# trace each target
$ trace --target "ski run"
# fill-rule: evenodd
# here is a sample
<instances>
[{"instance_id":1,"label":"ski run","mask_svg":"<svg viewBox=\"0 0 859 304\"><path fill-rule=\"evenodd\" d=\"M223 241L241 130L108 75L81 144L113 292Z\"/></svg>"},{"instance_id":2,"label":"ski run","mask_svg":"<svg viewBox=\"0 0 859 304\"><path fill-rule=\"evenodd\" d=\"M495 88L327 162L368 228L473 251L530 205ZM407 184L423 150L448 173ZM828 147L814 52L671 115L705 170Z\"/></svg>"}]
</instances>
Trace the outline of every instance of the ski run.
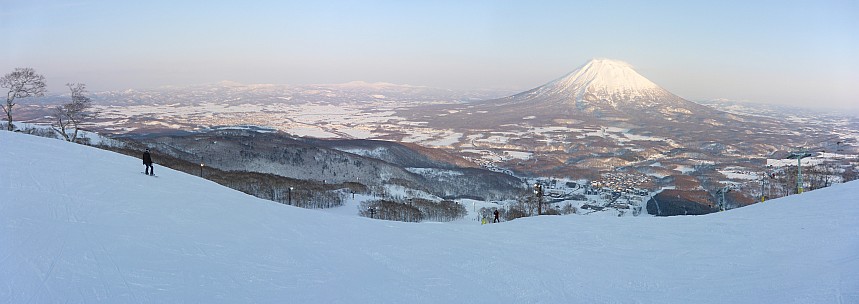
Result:
<instances>
[{"instance_id":1,"label":"ski run","mask_svg":"<svg viewBox=\"0 0 859 304\"><path fill-rule=\"evenodd\" d=\"M336 212L302 209L258 199L204 180L156 165L159 178L143 177L140 159L57 140L0 131L0 303L859 303L859 183L852 182L707 216L635 217L541 216L488 225L467 221L452 223L401 223L357 217L357 210Z\"/></svg>"}]
</instances>

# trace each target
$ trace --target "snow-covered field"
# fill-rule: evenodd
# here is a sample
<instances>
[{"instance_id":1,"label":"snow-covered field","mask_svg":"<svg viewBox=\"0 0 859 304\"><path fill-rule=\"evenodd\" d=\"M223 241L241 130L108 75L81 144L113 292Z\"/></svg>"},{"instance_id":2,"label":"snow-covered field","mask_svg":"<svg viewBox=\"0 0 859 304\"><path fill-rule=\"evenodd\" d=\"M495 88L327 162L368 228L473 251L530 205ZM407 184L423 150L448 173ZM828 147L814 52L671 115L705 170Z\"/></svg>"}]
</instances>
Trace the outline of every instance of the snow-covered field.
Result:
<instances>
[{"instance_id":1,"label":"snow-covered field","mask_svg":"<svg viewBox=\"0 0 859 304\"><path fill-rule=\"evenodd\" d=\"M752 171L750 169L742 167L729 166L721 170L716 170L721 173L728 179L751 180L759 180L761 177L761 173Z\"/></svg>"},{"instance_id":2,"label":"snow-covered field","mask_svg":"<svg viewBox=\"0 0 859 304\"><path fill-rule=\"evenodd\" d=\"M143 176L141 160L66 142L0 131L0 303L513 303L859 303L859 209L855 205L859 184L854 182L706 216L613 218L609 217L546 216L488 225L390 222L357 217L353 212L306 210L261 200L195 177L158 166L158 177Z\"/></svg>"}]
</instances>

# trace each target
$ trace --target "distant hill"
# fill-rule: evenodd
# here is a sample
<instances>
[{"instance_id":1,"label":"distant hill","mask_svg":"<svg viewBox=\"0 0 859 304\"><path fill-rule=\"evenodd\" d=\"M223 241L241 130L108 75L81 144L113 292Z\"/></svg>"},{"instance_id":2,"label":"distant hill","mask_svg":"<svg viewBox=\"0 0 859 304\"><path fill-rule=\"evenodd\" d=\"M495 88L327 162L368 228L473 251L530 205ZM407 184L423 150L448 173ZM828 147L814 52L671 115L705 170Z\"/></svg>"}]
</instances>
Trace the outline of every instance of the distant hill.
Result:
<instances>
[{"instance_id":1,"label":"distant hill","mask_svg":"<svg viewBox=\"0 0 859 304\"><path fill-rule=\"evenodd\" d=\"M309 138L299 138L278 132L261 132L239 129L223 129L202 133L192 133L176 136L148 136L142 139L147 146L172 156L190 161L201 161L212 167L228 171L247 171L274 174L290 178L332 183L342 183L353 182L376 187L395 185L426 192L440 197L453 199L466 197L484 200L515 199L523 190L523 184L519 178L504 174L474 167L473 163L437 149L423 148L385 141L363 140L328 140Z\"/></svg>"}]
</instances>

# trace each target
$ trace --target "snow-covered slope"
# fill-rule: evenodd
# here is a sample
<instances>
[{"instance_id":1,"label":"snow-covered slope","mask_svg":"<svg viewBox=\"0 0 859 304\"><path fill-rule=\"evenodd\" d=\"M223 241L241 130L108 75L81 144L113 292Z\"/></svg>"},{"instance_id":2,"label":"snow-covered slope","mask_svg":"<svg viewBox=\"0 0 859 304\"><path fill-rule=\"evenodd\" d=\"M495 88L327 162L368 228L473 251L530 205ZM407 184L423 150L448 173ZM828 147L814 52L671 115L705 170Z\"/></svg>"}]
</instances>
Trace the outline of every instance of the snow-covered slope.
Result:
<instances>
[{"instance_id":1,"label":"snow-covered slope","mask_svg":"<svg viewBox=\"0 0 859 304\"><path fill-rule=\"evenodd\" d=\"M681 106L688 102L667 91L636 72L630 64L622 61L607 59L593 59L577 69L562 77L537 88L509 97L515 101L528 100L532 102L557 102L574 103L579 107L602 104L614 107L633 107L648 106L661 103L666 105Z\"/></svg>"},{"instance_id":2,"label":"snow-covered slope","mask_svg":"<svg viewBox=\"0 0 859 304\"><path fill-rule=\"evenodd\" d=\"M579 98L584 98L585 95L590 94L606 99L614 97L625 99L631 99L648 95L662 93L662 89L654 83L639 74L627 63L618 60L602 59L593 59L581 67L561 78L547 84L544 89L556 93L567 92Z\"/></svg>"},{"instance_id":3,"label":"snow-covered slope","mask_svg":"<svg viewBox=\"0 0 859 304\"><path fill-rule=\"evenodd\" d=\"M381 221L290 207L260 200L188 175L157 166L158 177L143 176L141 160L65 142L0 131L0 303L180 303L535 303L859 303L859 210L855 206L859 183L850 183L708 216L657 218L610 218L546 216L488 225L415 224Z\"/></svg>"}]
</instances>

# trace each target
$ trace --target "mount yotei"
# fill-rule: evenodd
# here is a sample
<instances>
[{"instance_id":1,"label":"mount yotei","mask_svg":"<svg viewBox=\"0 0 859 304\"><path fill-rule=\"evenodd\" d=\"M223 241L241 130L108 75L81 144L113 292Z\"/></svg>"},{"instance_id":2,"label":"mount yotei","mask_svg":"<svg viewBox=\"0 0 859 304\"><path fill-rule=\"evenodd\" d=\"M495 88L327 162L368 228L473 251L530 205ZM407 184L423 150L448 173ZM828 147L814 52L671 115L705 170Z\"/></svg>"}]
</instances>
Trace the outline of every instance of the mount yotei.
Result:
<instances>
[{"instance_id":1,"label":"mount yotei","mask_svg":"<svg viewBox=\"0 0 859 304\"><path fill-rule=\"evenodd\" d=\"M447 125L460 123L488 128L510 125L551 126L589 126L622 128L643 135L662 133L673 138L697 131L702 127L712 128L754 122L750 127L759 128L761 123L773 123L767 119L747 117L723 112L716 109L686 100L660 87L636 72L631 65L620 61L605 59L594 59L565 76L533 89L507 97L465 104L454 113L439 116L435 121L440 124ZM705 136L689 134L698 139Z\"/></svg>"},{"instance_id":2,"label":"mount yotei","mask_svg":"<svg viewBox=\"0 0 859 304\"><path fill-rule=\"evenodd\" d=\"M555 119L570 119L570 118L638 123L650 123L664 121L684 121L689 117L702 117L713 118L720 113L712 109L683 99L665 90L639 74L629 64L619 61L604 59L594 59L567 75L536 88L504 98L486 101L475 105L497 108L490 115L512 112L535 116L534 120Z\"/></svg>"},{"instance_id":3,"label":"mount yotei","mask_svg":"<svg viewBox=\"0 0 859 304\"><path fill-rule=\"evenodd\" d=\"M431 128L468 129L463 136L468 139L462 146L487 147L533 153L550 164L542 166L520 169L533 172L562 171L564 167L610 169L676 157L704 161L753 157L764 158L777 151L800 146L824 145L839 135L831 133L831 126L805 125L764 116L752 116L726 112L686 100L671 93L640 75L627 63L605 59L595 59L566 75L539 87L507 97L461 104L457 106L435 105L417 108L410 112L412 120L425 119ZM491 136L480 136L488 133L497 135L493 141ZM701 162L694 163L678 164L690 166ZM805 129L800 135L797 129Z\"/></svg>"}]
</instances>

